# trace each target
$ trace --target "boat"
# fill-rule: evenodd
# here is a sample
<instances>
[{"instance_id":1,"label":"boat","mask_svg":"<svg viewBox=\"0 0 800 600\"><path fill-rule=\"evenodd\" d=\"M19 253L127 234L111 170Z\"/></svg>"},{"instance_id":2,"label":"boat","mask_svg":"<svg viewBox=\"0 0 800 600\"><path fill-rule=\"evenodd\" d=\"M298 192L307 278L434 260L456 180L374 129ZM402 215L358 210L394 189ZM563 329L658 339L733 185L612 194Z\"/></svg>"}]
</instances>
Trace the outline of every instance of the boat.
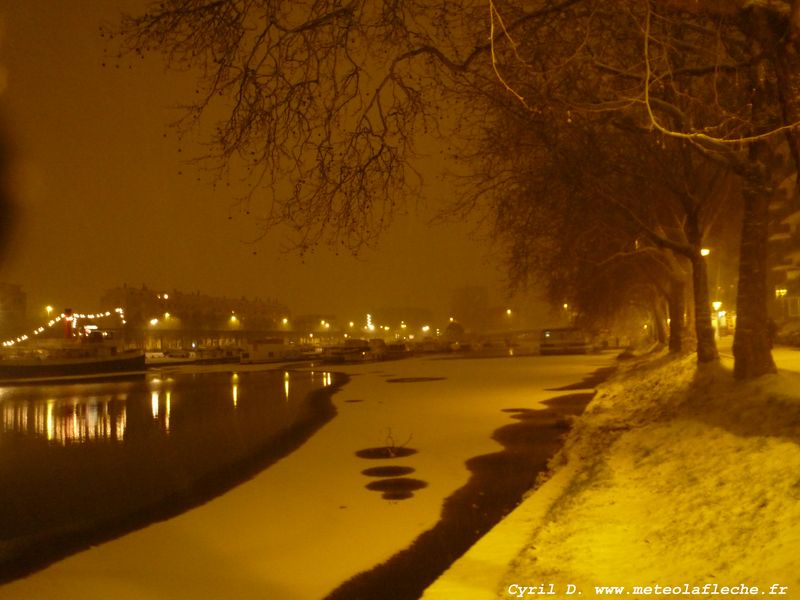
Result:
<instances>
[{"instance_id":1,"label":"boat","mask_svg":"<svg viewBox=\"0 0 800 600\"><path fill-rule=\"evenodd\" d=\"M143 373L145 369L145 354L139 350L128 350L121 348L109 332L92 331L89 335L37 340L36 345L19 345L5 350L0 360L0 383L21 382L37 379L78 379L117 376L136 373Z\"/></svg>"},{"instance_id":2,"label":"boat","mask_svg":"<svg viewBox=\"0 0 800 600\"><path fill-rule=\"evenodd\" d=\"M349 338L342 344L325 347L322 352L322 359L324 362L337 364L342 363L362 362L374 359L373 350L369 341L361 339Z\"/></svg>"},{"instance_id":3,"label":"boat","mask_svg":"<svg viewBox=\"0 0 800 600\"><path fill-rule=\"evenodd\" d=\"M243 364L251 364L281 362L300 360L303 356L301 349L289 344L282 338L266 338L264 339L252 340L242 352L240 356L240 362Z\"/></svg>"}]
</instances>

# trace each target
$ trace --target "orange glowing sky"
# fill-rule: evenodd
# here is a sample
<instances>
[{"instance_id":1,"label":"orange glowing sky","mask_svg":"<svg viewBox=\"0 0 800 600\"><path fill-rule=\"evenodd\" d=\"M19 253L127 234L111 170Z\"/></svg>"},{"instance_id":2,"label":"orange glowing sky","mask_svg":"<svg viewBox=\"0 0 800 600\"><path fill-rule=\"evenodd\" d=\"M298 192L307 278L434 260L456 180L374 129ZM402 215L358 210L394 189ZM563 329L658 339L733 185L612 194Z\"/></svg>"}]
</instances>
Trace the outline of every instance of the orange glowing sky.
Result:
<instances>
[{"instance_id":1,"label":"orange glowing sky","mask_svg":"<svg viewBox=\"0 0 800 600\"><path fill-rule=\"evenodd\" d=\"M136 12L146 4L140 0L109 3L85 0L66 2L23 2L0 0L2 23L0 114L14 154L14 198L20 210L11 245L0 270L0 281L20 284L28 295L30 314L41 304L95 309L103 290L123 284L236 297L274 297L287 304L294 314L311 312L334 313L342 317L388 306L428 307L443 315L448 309L452 290L469 284L493 287L494 303L504 303L501 269L492 262L487 244L477 243L470 224L427 225L430 207L398 221L376 250L366 250L358 259L336 255L323 248L304 260L278 251L283 244L278 232L255 244L250 242L251 228L240 218L229 220L232 197L223 190L214 191L206 176L183 162L193 154L191 143L180 145L169 124L180 114L172 107L194 89L184 75L166 72L156 56L131 68L115 66L113 60L104 66L106 42L100 35L100 24L116 24L121 9ZM432 198L450 193L446 188L429 191Z\"/></svg>"}]
</instances>

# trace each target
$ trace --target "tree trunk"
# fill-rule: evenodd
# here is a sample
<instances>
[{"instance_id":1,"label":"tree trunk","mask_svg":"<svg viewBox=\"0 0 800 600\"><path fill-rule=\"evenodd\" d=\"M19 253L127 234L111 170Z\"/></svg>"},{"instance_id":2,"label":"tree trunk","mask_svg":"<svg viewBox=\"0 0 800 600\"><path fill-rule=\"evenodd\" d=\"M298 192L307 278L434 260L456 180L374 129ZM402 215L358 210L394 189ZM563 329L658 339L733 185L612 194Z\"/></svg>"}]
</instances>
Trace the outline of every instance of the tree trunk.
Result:
<instances>
[{"instance_id":1,"label":"tree trunk","mask_svg":"<svg viewBox=\"0 0 800 600\"><path fill-rule=\"evenodd\" d=\"M704 258L700 255L698 247L696 254L692 258L692 273L694 297L695 328L697 339L697 363L705 363L718 360L719 356L716 345L714 330L712 326L706 263Z\"/></svg>"},{"instance_id":2,"label":"tree trunk","mask_svg":"<svg viewBox=\"0 0 800 600\"><path fill-rule=\"evenodd\" d=\"M740 248L739 282L737 293L737 316L733 347L734 357L734 376L739 379L748 379L777 371L772 355L768 323L767 245L769 216L768 211L769 201L772 195L771 176L767 168L767 155L769 148L766 141L750 142L747 151L747 163L741 174L743 179L743 215ZM751 77L753 93L751 102L752 118L752 131L756 134L771 128L764 105L769 103L769 93L773 90L765 75L766 69L759 63L752 68ZM755 7L747 24L759 44L754 47L754 51L764 53L764 49L771 49L776 62L781 62L781 53L777 43L778 37L766 12ZM778 84L778 92L788 92L786 80Z\"/></svg>"},{"instance_id":3,"label":"tree trunk","mask_svg":"<svg viewBox=\"0 0 800 600\"><path fill-rule=\"evenodd\" d=\"M743 197L744 207L740 252L739 281L737 296L737 314L733 350L735 359L733 375L741 380L777 372L771 352L768 328L767 252L769 188L766 170L758 158L763 149L761 143L750 145L751 167L744 177Z\"/></svg>"},{"instance_id":4,"label":"tree trunk","mask_svg":"<svg viewBox=\"0 0 800 600\"><path fill-rule=\"evenodd\" d=\"M685 323L685 286L683 281L675 279L671 282L668 297L669 323L669 351L673 353L678 353L683 351Z\"/></svg>"},{"instance_id":5,"label":"tree trunk","mask_svg":"<svg viewBox=\"0 0 800 600\"><path fill-rule=\"evenodd\" d=\"M653 310L654 334L656 341L660 344L666 344L667 340L667 327L662 299L659 297L653 301Z\"/></svg>"},{"instance_id":6,"label":"tree trunk","mask_svg":"<svg viewBox=\"0 0 800 600\"><path fill-rule=\"evenodd\" d=\"M690 257L694 306L694 320L697 343L697 363L708 363L719 359L714 332L711 321L711 312L706 261L701 252L703 238L699 218L699 212L696 207L692 210L687 210L685 226L685 232L688 240L693 250Z\"/></svg>"}]
</instances>

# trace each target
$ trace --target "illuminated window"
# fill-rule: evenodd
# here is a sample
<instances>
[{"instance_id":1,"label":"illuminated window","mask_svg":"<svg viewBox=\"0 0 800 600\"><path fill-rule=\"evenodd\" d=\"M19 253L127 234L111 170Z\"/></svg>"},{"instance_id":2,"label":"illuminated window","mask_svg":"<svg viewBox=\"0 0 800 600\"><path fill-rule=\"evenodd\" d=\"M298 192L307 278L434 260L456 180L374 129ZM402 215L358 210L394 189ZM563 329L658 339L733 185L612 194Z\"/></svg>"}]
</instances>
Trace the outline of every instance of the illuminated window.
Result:
<instances>
[{"instance_id":1,"label":"illuminated window","mask_svg":"<svg viewBox=\"0 0 800 600\"><path fill-rule=\"evenodd\" d=\"M780 289L775 289L775 294L776 298L784 297L787 293L787 289L783 288L778 288Z\"/></svg>"}]
</instances>

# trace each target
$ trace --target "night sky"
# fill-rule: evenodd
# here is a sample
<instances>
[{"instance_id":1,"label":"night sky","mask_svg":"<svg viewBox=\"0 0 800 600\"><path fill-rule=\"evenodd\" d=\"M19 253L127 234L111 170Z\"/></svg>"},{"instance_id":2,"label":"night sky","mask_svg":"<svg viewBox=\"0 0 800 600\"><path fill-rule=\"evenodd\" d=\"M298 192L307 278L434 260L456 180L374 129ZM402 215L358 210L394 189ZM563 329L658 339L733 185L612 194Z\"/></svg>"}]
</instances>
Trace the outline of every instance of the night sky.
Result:
<instances>
[{"instance_id":1,"label":"night sky","mask_svg":"<svg viewBox=\"0 0 800 600\"><path fill-rule=\"evenodd\" d=\"M199 150L199 139L179 141L170 124L181 114L173 107L194 92L190 77L166 71L159 57L121 63L106 55L107 43L100 35L100 24L114 26L121 10L136 12L147 4L139 0L118 1L25 2L0 0L2 23L0 114L14 156L12 189L19 213L9 249L0 268L0 281L20 284L28 295L29 314L46 304L95 311L103 290L123 284L236 297L278 298L295 313L334 313L343 318L384 307L414 306L432 309L441 317L448 311L452 289L467 285L493 286L493 302L504 303L501 270L492 262L487 244L477 243L470 224L427 225L437 199L453 193L448 187L427 188L427 208L415 209L411 199L409 216L400 219L376 249L364 251L360 257L338 256L323 247L303 260L279 251L286 243L279 231L253 244L253 226L231 208L233 194L226 188L213 189L208 176L185 162Z\"/></svg>"}]
</instances>

